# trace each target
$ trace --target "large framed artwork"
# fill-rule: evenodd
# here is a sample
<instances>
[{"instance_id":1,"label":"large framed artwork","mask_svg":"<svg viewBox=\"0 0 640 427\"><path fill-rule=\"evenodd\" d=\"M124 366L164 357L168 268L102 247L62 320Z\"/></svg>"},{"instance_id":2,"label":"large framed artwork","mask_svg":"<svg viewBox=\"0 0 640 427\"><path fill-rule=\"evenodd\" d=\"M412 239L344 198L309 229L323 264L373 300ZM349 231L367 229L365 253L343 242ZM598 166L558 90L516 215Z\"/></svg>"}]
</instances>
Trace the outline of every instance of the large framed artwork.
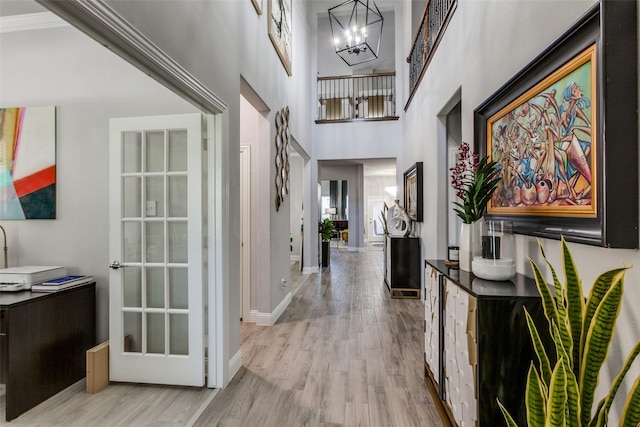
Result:
<instances>
[{"instance_id":1,"label":"large framed artwork","mask_svg":"<svg viewBox=\"0 0 640 427\"><path fill-rule=\"evenodd\" d=\"M635 17L636 2L621 2L605 0L592 9L546 50L475 110L475 146L481 156L486 154L499 165L501 180L487 207L487 219L505 219L513 222L515 232L542 237L558 238L562 235L570 241L609 247L638 248L638 166L637 65L637 22L625 15ZM622 43L630 53L630 59L616 53Z\"/></svg>"},{"instance_id":2,"label":"large framed artwork","mask_svg":"<svg viewBox=\"0 0 640 427\"><path fill-rule=\"evenodd\" d=\"M56 110L54 106L48 107L32 107L0 108L0 220L56 219Z\"/></svg>"},{"instance_id":3,"label":"large framed artwork","mask_svg":"<svg viewBox=\"0 0 640 427\"><path fill-rule=\"evenodd\" d=\"M260 15L262 14L262 8L263 0L251 0L253 5L256 10L257 14Z\"/></svg>"},{"instance_id":4,"label":"large framed artwork","mask_svg":"<svg viewBox=\"0 0 640 427\"><path fill-rule=\"evenodd\" d=\"M422 196L423 190L423 162L417 162L408 169L404 174L404 203L405 209L410 219L417 222L423 222L423 200Z\"/></svg>"},{"instance_id":5,"label":"large framed artwork","mask_svg":"<svg viewBox=\"0 0 640 427\"><path fill-rule=\"evenodd\" d=\"M268 0L269 12L269 21L268 28L269 36L282 63L288 75L292 76L292 35L291 31L292 27L292 0Z\"/></svg>"}]
</instances>

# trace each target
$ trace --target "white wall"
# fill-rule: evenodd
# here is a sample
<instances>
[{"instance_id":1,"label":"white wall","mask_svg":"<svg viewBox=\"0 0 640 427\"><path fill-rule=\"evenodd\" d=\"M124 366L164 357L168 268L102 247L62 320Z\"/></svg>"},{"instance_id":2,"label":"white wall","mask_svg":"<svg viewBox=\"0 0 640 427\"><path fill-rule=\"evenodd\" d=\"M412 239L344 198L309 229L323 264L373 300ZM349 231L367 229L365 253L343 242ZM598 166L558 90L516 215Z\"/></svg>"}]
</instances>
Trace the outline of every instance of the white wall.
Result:
<instances>
[{"instance_id":1,"label":"white wall","mask_svg":"<svg viewBox=\"0 0 640 427\"><path fill-rule=\"evenodd\" d=\"M400 171L416 161L424 161L424 180L425 220L420 233L423 241L436 241L434 245L422 245L424 259L446 258L447 237L437 229L442 225L437 219L443 217L439 211L445 203L449 180L447 170L437 167L445 162L446 133L442 132L439 115L459 90L461 94L462 141L473 142L473 110L545 48L594 4L594 0L538 1L516 1L487 0L483 1L459 1L456 11L406 114L404 124L404 160ZM609 360L602 372L599 392L603 392L611 382L633 345L639 338L640 312L633 307L640 299L640 268L628 270L623 307ZM628 265L640 265L640 253L636 250L615 250L570 243L586 292L598 274L607 269ZM540 260L536 240L526 236L517 236L518 271L530 276L531 272L526 260L527 255ZM561 274L559 241L542 239L547 254ZM637 363L626 378L635 379L640 373L640 367ZM613 425L622 402L618 401L611 420ZM629 388L632 381L627 381L620 394Z\"/></svg>"},{"instance_id":2,"label":"white wall","mask_svg":"<svg viewBox=\"0 0 640 427\"><path fill-rule=\"evenodd\" d=\"M250 1L226 0L219 1L191 0L186 8L184 1L170 0L154 3L135 1L110 1L108 3L116 11L220 98L229 106L229 157L225 160L230 169L229 184L230 191L228 207L230 220L228 227L230 238L229 253L239 253L239 201L238 197L239 173L240 80L242 76L268 108L267 122L273 125L276 112L287 106L290 110L290 134L307 152L311 152L310 121L310 76L309 24L307 20L307 2L300 0L292 1L292 46L293 52L292 77L287 75L268 36L268 2L264 0L263 15L258 15ZM281 279L289 276L289 197L277 212L275 208L275 188L271 185L269 209L261 213L269 218L270 233L269 264L270 312L288 295L289 289L281 287ZM227 320L230 325L230 356L240 347L237 304L231 304ZM236 302L239 297L239 266L237 257L229 257L229 299ZM275 126L269 126L269 141L275 141ZM274 161L268 160L271 178L275 173ZM271 143L270 154L263 159L274 159L275 149Z\"/></svg>"},{"instance_id":3,"label":"white wall","mask_svg":"<svg viewBox=\"0 0 640 427\"><path fill-rule=\"evenodd\" d=\"M97 334L99 342L108 339L109 234L108 219L109 212L108 157L109 119L115 117L139 116L193 112L198 110L74 28L68 27L22 32L3 33L0 39L0 107L56 105L57 109L57 216L54 220L5 221L1 224L6 228L10 266L25 265L64 265L71 274L77 273L95 276L97 283Z\"/></svg>"}]
</instances>

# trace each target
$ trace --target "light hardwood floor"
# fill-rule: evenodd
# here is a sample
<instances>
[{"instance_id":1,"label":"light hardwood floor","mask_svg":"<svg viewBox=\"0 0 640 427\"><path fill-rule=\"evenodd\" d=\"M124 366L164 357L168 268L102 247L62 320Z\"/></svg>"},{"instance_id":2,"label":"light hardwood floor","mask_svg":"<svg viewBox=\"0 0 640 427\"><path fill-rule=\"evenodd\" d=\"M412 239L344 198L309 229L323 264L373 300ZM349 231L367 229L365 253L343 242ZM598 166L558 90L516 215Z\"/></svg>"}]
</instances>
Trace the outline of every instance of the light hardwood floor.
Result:
<instances>
[{"instance_id":1,"label":"light hardwood floor","mask_svg":"<svg viewBox=\"0 0 640 427\"><path fill-rule=\"evenodd\" d=\"M423 361L424 337L423 330L424 306L420 300L391 299L383 282L383 255L382 251L350 252L332 249L330 266L321 273L310 275L294 294L293 300L276 325L270 327L242 324L243 367L227 387L219 393L194 425L199 426L379 426L383 427L442 426L441 421L423 380Z\"/></svg>"},{"instance_id":2,"label":"light hardwood floor","mask_svg":"<svg viewBox=\"0 0 640 427\"><path fill-rule=\"evenodd\" d=\"M17 426L279 426L381 426L385 427L442 426L441 421L423 380L423 303L419 300L391 299L383 282L383 255L382 251L349 252L333 248L331 266L318 274L300 275L296 264L292 268L291 286L294 293L292 301L276 325L267 328L244 322L241 327L243 367L225 389L217 390L125 384L113 384L96 395L84 394L84 379L8 424Z\"/></svg>"}]
</instances>

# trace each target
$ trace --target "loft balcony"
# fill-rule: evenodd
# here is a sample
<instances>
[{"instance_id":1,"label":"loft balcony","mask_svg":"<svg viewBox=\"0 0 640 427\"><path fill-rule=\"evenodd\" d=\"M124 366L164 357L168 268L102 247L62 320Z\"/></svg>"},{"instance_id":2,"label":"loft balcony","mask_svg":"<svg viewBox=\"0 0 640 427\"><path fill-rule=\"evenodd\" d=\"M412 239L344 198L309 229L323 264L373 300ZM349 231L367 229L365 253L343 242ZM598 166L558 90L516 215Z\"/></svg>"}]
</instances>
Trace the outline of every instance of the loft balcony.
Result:
<instances>
[{"instance_id":1,"label":"loft balcony","mask_svg":"<svg viewBox=\"0 0 640 427\"><path fill-rule=\"evenodd\" d=\"M406 60L409 65L409 97L404 109L406 112L408 108L436 49L457 6L457 0L427 0L425 10L410 53Z\"/></svg>"},{"instance_id":2,"label":"loft balcony","mask_svg":"<svg viewBox=\"0 0 640 427\"><path fill-rule=\"evenodd\" d=\"M364 121L398 120L396 113L396 99L395 72L360 75L317 77L317 103L318 109L316 123L320 124L329 123L338 123Z\"/></svg>"}]
</instances>

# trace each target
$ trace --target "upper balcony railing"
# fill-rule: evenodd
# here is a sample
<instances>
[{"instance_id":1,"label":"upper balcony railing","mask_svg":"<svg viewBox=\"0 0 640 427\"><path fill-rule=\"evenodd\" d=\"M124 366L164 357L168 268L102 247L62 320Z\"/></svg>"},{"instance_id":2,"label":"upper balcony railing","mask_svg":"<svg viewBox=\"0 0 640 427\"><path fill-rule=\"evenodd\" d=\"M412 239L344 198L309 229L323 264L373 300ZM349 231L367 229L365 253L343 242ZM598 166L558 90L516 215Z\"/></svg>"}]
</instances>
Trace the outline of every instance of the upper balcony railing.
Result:
<instances>
[{"instance_id":1,"label":"upper balcony railing","mask_svg":"<svg viewBox=\"0 0 640 427\"><path fill-rule=\"evenodd\" d=\"M410 64L409 77L409 97L405 107L406 111L423 76L432 56L436 49L450 19L457 5L457 0L427 0L427 2L421 23L415 38L412 49L406 61Z\"/></svg>"},{"instance_id":2,"label":"upper balcony railing","mask_svg":"<svg viewBox=\"0 0 640 427\"><path fill-rule=\"evenodd\" d=\"M395 80L395 72L361 75L318 77L317 84L318 115L315 123L330 123L366 120L398 120L395 104L396 93Z\"/></svg>"}]
</instances>

